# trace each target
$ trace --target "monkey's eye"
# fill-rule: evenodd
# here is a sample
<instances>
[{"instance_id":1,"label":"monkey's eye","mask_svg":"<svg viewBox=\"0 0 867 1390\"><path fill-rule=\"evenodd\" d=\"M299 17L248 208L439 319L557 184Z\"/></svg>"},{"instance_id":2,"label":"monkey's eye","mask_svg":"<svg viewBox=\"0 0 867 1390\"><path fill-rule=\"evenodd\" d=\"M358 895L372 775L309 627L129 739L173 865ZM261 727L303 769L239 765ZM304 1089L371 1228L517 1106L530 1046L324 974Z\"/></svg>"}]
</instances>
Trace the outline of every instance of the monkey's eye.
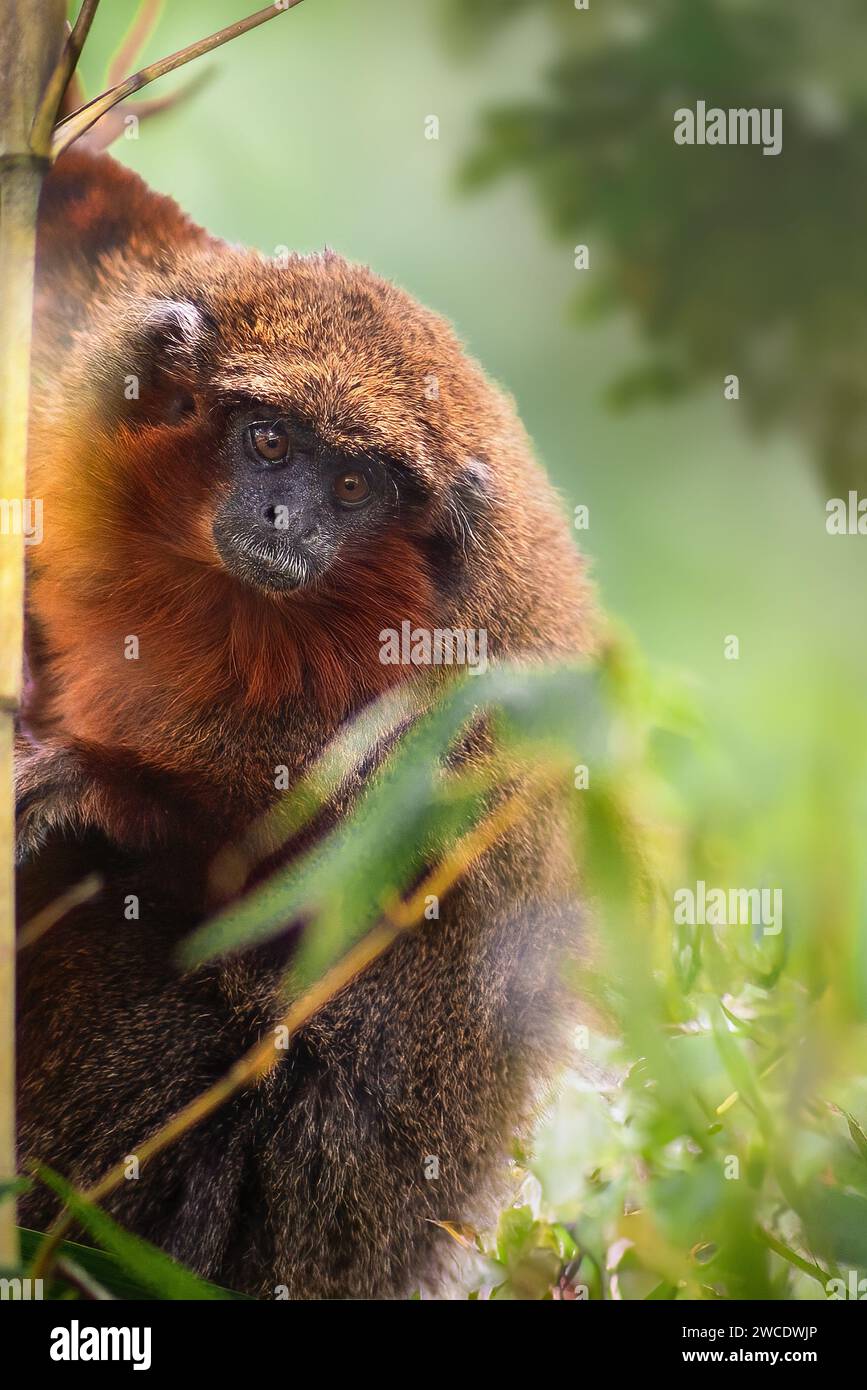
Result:
<instances>
[{"instance_id":1,"label":"monkey's eye","mask_svg":"<svg viewBox=\"0 0 867 1390\"><path fill-rule=\"evenodd\" d=\"M290 449L289 435L285 426L281 421L253 423L249 428L249 437L252 448L260 459L270 464L283 463L288 457Z\"/></svg>"},{"instance_id":2,"label":"monkey's eye","mask_svg":"<svg viewBox=\"0 0 867 1390\"><path fill-rule=\"evenodd\" d=\"M367 479L362 472L352 470L337 475L332 486L335 497L342 505L352 507L357 506L366 501L370 494L370 487Z\"/></svg>"}]
</instances>

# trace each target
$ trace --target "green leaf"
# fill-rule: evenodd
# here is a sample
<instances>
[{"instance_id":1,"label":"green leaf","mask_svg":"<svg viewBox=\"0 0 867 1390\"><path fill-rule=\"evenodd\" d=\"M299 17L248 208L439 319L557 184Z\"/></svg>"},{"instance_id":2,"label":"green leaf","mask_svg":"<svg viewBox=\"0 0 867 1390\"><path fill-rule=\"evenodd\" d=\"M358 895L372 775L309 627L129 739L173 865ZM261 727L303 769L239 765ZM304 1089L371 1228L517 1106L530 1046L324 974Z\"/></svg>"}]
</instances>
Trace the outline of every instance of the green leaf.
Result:
<instances>
[{"instance_id":1,"label":"green leaf","mask_svg":"<svg viewBox=\"0 0 867 1390\"><path fill-rule=\"evenodd\" d=\"M29 1190L32 1185L32 1180L27 1177L17 1177L17 1178L0 1182L0 1203L12 1196L16 1197Z\"/></svg>"},{"instance_id":2,"label":"green leaf","mask_svg":"<svg viewBox=\"0 0 867 1390\"><path fill-rule=\"evenodd\" d=\"M109 1216L98 1207L82 1198L61 1176L43 1167L39 1172L40 1179L61 1197L79 1222L115 1260L120 1269L133 1278L133 1287L148 1289L155 1298L170 1300L237 1300L245 1297L209 1283L146 1241L125 1231ZM88 1255L87 1248L69 1243L71 1257L113 1292L110 1269L99 1261L94 1265L92 1253Z\"/></svg>"},{"instance_id":3,"label":"green leaf","mask_svg":"<svg viewBox=\"0 0 867 1390\"><path fill-rule=\"evenodd\" d=\"M507 1208L500 1217L497 1234L497 1254L499 1262L506 1265L521 1251L525 1249L533 1236L536 1224L531 1207L525 1206Z\"/></svg>"},{"instance_id":4,"label":"green leaf","mask_svg":"<svg viewBox=\"0 0 867 1390\"><path fill-rule=\"evenodd\" d=\"M151 1285L136 1279L127 1273L123 1264L116 1256L99 1249L71 1241L63 1241L58 1248L59 1255L66 1258L85 1271L118 1300L157 1301L159 1297L153 1290ZM24 1267L31 1264L45 1238L43 1233L19 1226L18 1233ZM202 1281L226 1298L248 1302L248 1296Z\"/></svg>"},{"instance_id":5,"label":"green leaf","mask_svg":"<svg viewBox=\"0 0 867 1390\"><path fill-rule=\"evenodd\" d=\"M844 1111L850 1135L862 1158L867 1159L867 1137L855 1118L849 1112Z\"/></svg>"},{"instance_id":6,"label":"green leaf","mask_svg":"<svg viewBox=\"0 0 867 1390\"><path fill-rule=\"evenodd\" d=\"M811 1245L841 1264L854 1266L859 1269L867 1269L867 1199L835 1188L818 1187L806 1195L800 1204L805 1226Z\"/></svg>"},{"instance_id":7,"label":"green leaf","mask_svg":"<svg viewBox=\"0 0 867 1390\"><path fill-rule=\"evenodd\" d=\"M677 1293L677 1286L668 1282L663 1281L654 1288L646 1297L644 1301L671 1301L676 1299Z\"/></svg>"},{"instance_id":8,"label":"green leaf","mask_svg":"<svg viewBox=\"0 0 867 1390\"><path fill-rule=\"evenodd\" d=\"M387 896L400 892L418 871L479 820L488 803L478 791L462 790L455 780L443 776L443 759L468 724L486 710L494 714L498 735L511 754L534 762L556 759L565 771L574 764L576 748L599 769L603 763L607 719L599 702L600 677L584 666L529 669L502 666L454 684L433 711L416 721L351 815L301 859L274 874L262 886L194 932L182 945L181 960L186 967L271 939L293 921L314 919L315 928L304 932L293 966L293 977L300 987L320 977L335 959L381 916Z\"/></svg>"}]
</instances>

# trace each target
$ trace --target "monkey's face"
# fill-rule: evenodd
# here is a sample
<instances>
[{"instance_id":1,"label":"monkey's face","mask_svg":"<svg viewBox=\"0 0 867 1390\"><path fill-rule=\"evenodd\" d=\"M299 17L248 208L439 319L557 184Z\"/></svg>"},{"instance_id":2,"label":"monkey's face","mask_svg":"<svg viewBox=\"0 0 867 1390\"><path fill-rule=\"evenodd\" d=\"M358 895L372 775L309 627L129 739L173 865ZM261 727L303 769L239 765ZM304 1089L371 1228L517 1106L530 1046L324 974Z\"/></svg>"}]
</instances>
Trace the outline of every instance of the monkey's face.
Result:
<instances>
[{"instance_id":1,"label":"monkey's face","mask_svg":"<svg viewBox=\"0 0 867 1390\"><path fill-rule=\"evenodd\" d=\"M218 257L190 257L173 277L145 279L140 290L104 307L89 342L99 342L99 354L74 367L76 378L93 379L96 411L80 481L73 490L83 516L114 518L112 544L125 543L127 573L146 565L152 574L164 555L175 585L184 583L178 559L192 562L188 577L199 586L213 569L243 589L296 610L309 598L360 596L372 573L379 591L393 593L391 625L401 622L421 584L450 583L491 507L491 474L485 460L495 397L442 320L369 272L332 255L293 258L283 267L228 249Z\"/></svg>"},{"instance_id":2,"label":"monkey's face","mask_svg":"<svg viewBox=\"0 0 867 1390\"><path fill-rule=\"evenodd\" d=\"M330 447L312 430L275 405L257 405L237 410L227 417L224 438L224 482L213 524L213 537L223 566L242 582L267 591L285 592L316 585L332 568L338 558L374 544L399 506L401 494L396 477L376 454Z\"/></svg>"},{"instance_id":3,"label":"monkey's face","mask_svg":"<svg viewBox=\"0 0 867 1390\"><path fill-rule=\"evenodd\" d=\"M210 246L175 253L100 282L101 293L59 359L65 364L59 391L53 380L33 429L30 462L34 488L53 520L31 561L31 608L52 646L64 650L62 715L83 739L103 740L107 694L113 701L114 735L134 747L158 717L164 730L174 728L179 674L197 712L240 687L244 708L280 708L291 691L335 718L415 672L415 665L383 660L383 631L483 626L496 613L495 649L507 627L528 623L526 594L537 590L530 542L544 554L565 544L510 403L491 387L445 323L395 287L329 253L276 263L250 252ZM118 634L136 634L140 655L134 684Z\"/></svg>"}]
</instances>

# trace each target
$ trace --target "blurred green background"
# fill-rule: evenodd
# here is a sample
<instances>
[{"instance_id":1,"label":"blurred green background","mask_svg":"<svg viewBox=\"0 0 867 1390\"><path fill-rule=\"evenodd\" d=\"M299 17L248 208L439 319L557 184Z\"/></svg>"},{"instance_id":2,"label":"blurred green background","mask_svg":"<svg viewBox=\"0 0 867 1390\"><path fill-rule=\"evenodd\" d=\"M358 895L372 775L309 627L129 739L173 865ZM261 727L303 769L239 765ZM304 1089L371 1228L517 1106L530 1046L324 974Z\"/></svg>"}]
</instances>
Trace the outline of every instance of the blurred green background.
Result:
<instances>
[{"instance_id":1,"label":"blurred green background","mask_svg":"<svg viewBox=\"0 0 867 1390\"><path fill-rule=\"evenodd\" d=\"M861 1237L842 1251L792 1187L782 1195L830 1256L867 1263L867 1105L860 1076L867 998L864 853L865 536L828 535L825 504L867 476L867 398L860 260L867 222L861 151L867 92L867 19L850 0L650 0L644 5L598 0L585 12L565 0L455 1L311 0L205 60L212 78L188 100L112 150L213 232L264 250L333 248L400 284L454 322L469 350L512 395L568 510L586 503L591 525L576 537L590 558L604 608L632 634L659 687L695 710L696 739L670 727L649 736L645 763L668 781L654 815L677 822L685 850L669 889L703 875L711 882L783 886L786 964L739 955L713 965L700 988L740 1004L751 1046L790 1055L785 1087L751 1108L754 1204L725 1210L738 1242L780 1202L780 1189L764 1190L764 1164L787 1145L798 1185L816 1179L865 1204L827 1218ZM656 1224L682 1253L708 1236L703 1212L723 1209L718 1177L690 1176L688 1153L672 1149L689 1125L669 1095L645 1126L626 1100L597 1101L609 1060L602 1046L595 1083L576 1073L539 1138L537 1169L561 1219L599 1225L597 1259L613 1239L636 1163L657 1163ZM770 160L757 149L678 150L672 143L673 108L719 93L723 104L785 106L783 154ZM241 16L242 0L188 0L167 6L142 56L155 59ZM671 1028L689 1021L709 1037L707 1002L676 943L672 978L660 967ZM99 13L81 69L91 96L136 5L122 0ZM740 1247L728 1251L726 1289L769 1297L769 1272ZM629 1297L678 1282L676 1263L655 1236L640 1247L652 1274ZM697 1049L687 1074L722 1101L730 1088ZM809 1239L785 1218L773 1227L811 1260ZM816 1139L816 1108L837 1104L835 1129ZM740 374L741 400L723 399L725 373ZM590 270L574 269L573 246L590 244ZM626 1063L643 1050L626 1019ZM651 390L635 392L652 352ZM739 638L739 659L724 658L727 636ZM439 118L439 139L425 138L427 117ZM823 1296L808 1278L794 1296ZM775 1131L764 1103L790 1128ZM528 1233L506 1233L517 1250ZM861 1106L853 1131L844 1115Z\"/></svg>"}]
</instances>

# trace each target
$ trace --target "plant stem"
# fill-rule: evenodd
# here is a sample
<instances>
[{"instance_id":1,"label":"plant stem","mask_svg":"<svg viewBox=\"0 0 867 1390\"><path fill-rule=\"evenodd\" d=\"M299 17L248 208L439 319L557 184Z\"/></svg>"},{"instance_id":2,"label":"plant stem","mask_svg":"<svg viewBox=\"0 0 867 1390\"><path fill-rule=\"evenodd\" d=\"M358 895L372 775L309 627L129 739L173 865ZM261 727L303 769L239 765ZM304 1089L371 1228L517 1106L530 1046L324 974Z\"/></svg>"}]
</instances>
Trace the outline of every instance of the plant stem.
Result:
<instances>
[{"instance_id":1,"label":"plant stem","mask_svg":"<svg viewBox=\"0 0 867 1390\"><path fill-rule=\"evenodd\" d=\"M51 157L56 158L114 106L160 77L295 7L302 0L282 0L219 31L145 67L101 94L59 123L55 132Z\"/></svg>"},{"instance_id":2,"label":"plant stem","mask_svg":"<svg viewBox=\"0 0 867 1390\"><path fill-rule=\"evenodd\" d=\"M95 15L99 0L83 0L76 22L70 32L43 94L31 129L31 146L38 151L50 148L54 124L68 85L72 77Z\"/></svg>"},{"instance_id":3,"label":"plant stem","mask_svg":"<svg viewBox=\"0 0 867 1390\"><path fill-rule=\"evenodd\" d=\"M15 1175L15 1006L14 859L15 827L13 757L22 660L23 622L24 548L22 527L9 526L8 533L0 535L0 925L0 1181ZM33 159L8 164L0 176L0 473L0 502L8 505L4 516L15 516L11 508L23 504L26 490L25 476L29 387L29 372L36 217L43 162ZM14 1203L7 1201L0 1208L0 1266L10 1269L17 1261Z\"/></svg>"},{"instance_id":4,"label":"plant stem","mask_svg":"<svg viewBox=\"0 0 867 1390\"><path fill-rule=\"evenodd\" d=\"M14 1014L15 1010L14 819L13 750L22 665L23 622L24 542L22 516L26 487L26 462L36 214L42 178L48 164L48 144L33 143L32 128L35 115L60 57L65 38L65 0L0 0L0 175L0 503L4 504L0 542L0 1181L13 1179L16 1171ZM0 1267L11 1268L19 1263L14 1201L0 1202Z\"/></svg>"}]
</instances>

